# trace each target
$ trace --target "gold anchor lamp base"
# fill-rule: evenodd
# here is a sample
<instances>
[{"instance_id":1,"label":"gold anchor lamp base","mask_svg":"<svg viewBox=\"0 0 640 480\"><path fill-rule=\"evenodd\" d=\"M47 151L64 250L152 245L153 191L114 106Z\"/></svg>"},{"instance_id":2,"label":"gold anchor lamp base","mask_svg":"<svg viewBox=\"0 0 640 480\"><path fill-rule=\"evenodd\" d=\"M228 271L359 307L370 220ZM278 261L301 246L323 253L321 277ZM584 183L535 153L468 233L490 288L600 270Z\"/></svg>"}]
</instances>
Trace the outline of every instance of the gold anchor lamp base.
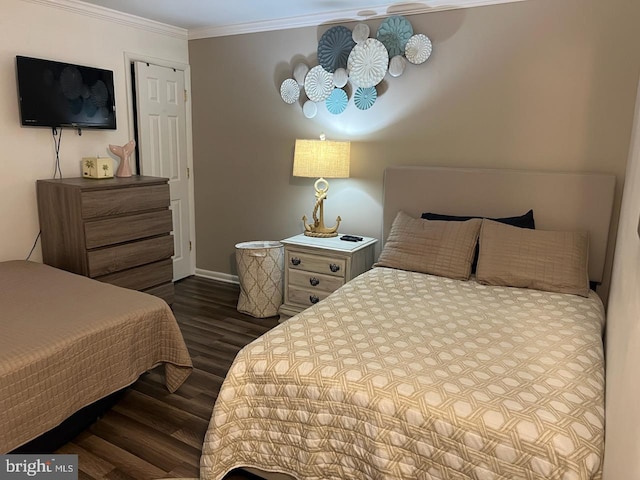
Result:
<instances>
[{"instance_id":1,"label":"gold anchor lamp base","mask_svg":"<svg viewBox=\"0 0 640 480\"><path fill-rule=\"evenodd\" d=\"M308 224L306 215L302 217L304 225L304 235L312 237L328 238L337 236L339 225L341 221L341 216L337 217L335 226L329 228L324 225L323 210L323 202L326 197L329 186L328 182L323 178L319 178L314 184L315 190L316 201L313 212L313 223Z\"/></svg>"},{"instance_id":2,"label":"gold anchor lamp base","mask_svg":"<svg viewBox=\"0 0 640 480\"><path fill-rule=\"evenodd\" d=\"M312 215L314 221L308 224L306 215L302 217L304 225L304 235L312 237L328 238L337 236L341 218L337 217L335 227L326 227L324 223L323 203L327 196L329 185L325 178L349 178L350 142L326 141L323 133L320 140L296 140L293 167L293 176L318 178L314 184L316 200Z\"/></svg>"}]
</instances>

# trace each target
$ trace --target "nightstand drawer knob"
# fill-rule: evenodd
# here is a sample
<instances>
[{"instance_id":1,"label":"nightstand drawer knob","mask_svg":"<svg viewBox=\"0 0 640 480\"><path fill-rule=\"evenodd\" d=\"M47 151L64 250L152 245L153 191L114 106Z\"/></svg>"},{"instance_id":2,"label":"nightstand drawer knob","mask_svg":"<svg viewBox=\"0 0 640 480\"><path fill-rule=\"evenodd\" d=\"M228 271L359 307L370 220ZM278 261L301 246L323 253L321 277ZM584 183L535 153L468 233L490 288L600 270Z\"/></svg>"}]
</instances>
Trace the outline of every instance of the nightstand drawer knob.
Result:
<instances>
[{"instance_id":1,"label":"nightstand drawer knob","mask_svg":"<svg viewBox=\"0 0 640 480\"><path fill-rule=\"evenodd\" d=\"M329 269L330 267L331 272L338 272L340 270L340 266L336 264L332 263L333 264L329 264Z\"/></svg>"},{"instance_id":2,"label":"nightstand drawer knob","mask_svg":"<svg viewBox=\"0 0 640 480\"><path fill-rule=\"evenodd\" d=\"M309 299L311 303L311 304L315 304L319 302L319 297L315 295L311 295L310 294Z\"/></svg>"},{"instance_id":3,"label":"nightstand drawer knob","mask_svg":"<svg viewBox=\"0 0 640 480\"><path fill-rule=\"evenodd\" d=\"M296 266L301 264L301 259L297 257L292 257L291 259L291 263Z\"/></svg>"},{"instance_id":4,"label":"nightstand drawer knob","mask_svg":"<svg viewBox=\"0 0 640 480\"><path fill-rule=\"evenodd\" d=\"M320 281L319 279L315 277L311 277L309 280L311 286L315 286L319 285Z\"/></svg>"}]
</instances>

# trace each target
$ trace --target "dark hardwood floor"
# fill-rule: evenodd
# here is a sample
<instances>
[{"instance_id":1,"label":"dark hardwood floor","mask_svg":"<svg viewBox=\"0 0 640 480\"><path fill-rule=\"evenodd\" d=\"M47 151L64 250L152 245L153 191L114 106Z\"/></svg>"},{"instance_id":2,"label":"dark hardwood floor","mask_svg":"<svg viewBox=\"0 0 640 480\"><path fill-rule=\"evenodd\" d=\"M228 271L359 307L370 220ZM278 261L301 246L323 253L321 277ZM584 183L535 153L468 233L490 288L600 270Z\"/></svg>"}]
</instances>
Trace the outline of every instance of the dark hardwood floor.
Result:
<instances>
[{"instance_id":1,"label":"dark hardwood floor","mask_svg":"<svg viewBox=\"0 0 640 480\"><path fill-rule=\"evenodd\" d=\"M173 309L193 361L194 367L192 374L176 393L170 394L165 387L162 366L145 374L127 391L122 399L96 423L59 449L58 453L79 454L79 479L157 479L171 477L198 477L201 448L214 403L225 376L238 351L245 345L278 324L278 317L258 319L237 312L236 308L239 292L238 286L196 277L190 277L176 283L176 295ZM226 480L257 478L241 471L228 474Z\"/></svg>"}]
</instances>

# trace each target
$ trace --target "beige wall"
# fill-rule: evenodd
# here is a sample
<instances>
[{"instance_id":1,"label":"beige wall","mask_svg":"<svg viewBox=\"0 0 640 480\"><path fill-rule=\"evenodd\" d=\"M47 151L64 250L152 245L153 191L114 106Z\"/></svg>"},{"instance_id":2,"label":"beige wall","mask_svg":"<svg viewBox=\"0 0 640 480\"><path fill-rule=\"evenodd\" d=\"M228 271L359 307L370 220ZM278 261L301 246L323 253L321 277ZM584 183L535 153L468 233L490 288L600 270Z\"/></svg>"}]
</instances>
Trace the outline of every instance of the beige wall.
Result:
<instances>
[{"instance_id":1,"label":"beige wall","mask_svg":"<svg viewBox=\"0 0 640 480\"><path fill-rule=\"evenodd\" d=\"M636 106L635 124L629 162L626 175L609 301L607 328L607 357L606 434L605 479L610 480L640 478L640 403L640 384L638 380L638 367L640 363L640 243L638 228L640 213L640 94Z\"/></svg>"},{"instance_id":2,"label":"beige wall","mask_svg":"<svg viewBox=\"0 0 640 480\"><path fill-rule=\"evenodd\" d=\"M330 226L338 213L343 218L343 232L380 237L383 170L388 165L416 164L598 172L612 172L619 178L617 210L628 151L640 61L640 48L635 30L640 16L638 2L589 0L532 0L525 2L410 16L415 32L427 34L433 40L434 54L423 66L409 66L400 78L386 78L377 102L369 111L359 112L351 101L345 114L333 116L321 105L318 116L310 120L303 117L300 104L287 105L279 97L279 86L300 59L315 65L317 41L327 27L308 28L189 41L193 93L194 155L197 241L197 268L214 272L235 273L234 244L241 241L279 239L302 232L302 214L310 217L313 204L313 180L291 177L293 145L296 138L315 138L324 131L330 139L352 140L352 178L332 180L324 216ZM369 21L373 33L381 21Z\"/></svg>"},{"instance_id":3,"label":"beige wall","mask_svg":"<svg viewBox=\"0 0 640 480\"><path fill-rule=\"evenodd\" d=\"M36 202L35 183L37 179L53 177L55 155L50 128L20 127L15 71L15 55L23 55L94 66L114 71L115 89L118 129L114 131L96 131L84 130L82 136L71 130L63 131L60 153L62 173L66 177L80 176L80 161L83 156L108 156L107 144L111 143L123 145L129 138L130 128L127 109L127 92L125 82L125 52L184 63L188 63L188 45L186 39L147 31L32 2L17 0L2 0L0 11L0 137L3 152L0 156L0 190L2 197L0 204L0 224L4 230L0 238L0 260L21 259L26 257L39 231ZM32 259L41 260L39 245Z\"/></svg>"}]
</instances>

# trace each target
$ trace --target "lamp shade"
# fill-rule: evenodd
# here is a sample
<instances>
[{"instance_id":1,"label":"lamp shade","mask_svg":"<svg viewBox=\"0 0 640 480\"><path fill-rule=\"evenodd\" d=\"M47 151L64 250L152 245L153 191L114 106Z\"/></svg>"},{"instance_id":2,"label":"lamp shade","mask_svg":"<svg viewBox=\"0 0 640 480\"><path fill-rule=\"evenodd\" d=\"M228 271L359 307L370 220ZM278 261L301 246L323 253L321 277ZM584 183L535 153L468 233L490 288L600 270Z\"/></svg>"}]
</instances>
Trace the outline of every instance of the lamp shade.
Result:
<instances>
[{"instance_id":1,"label":"lamp shade","mask_svg":"<svg viewBox=\"0 0 640 480\"><path fill-rule=\"evenodd\" d=\"M346 141L342 142L323 140L301 140L297 139L295 144L295 148L293 170L293 176L318 178L322 177L329 178L345 178L349 177L350 158L350 142Z\"/></svg>"}]
</instances>

